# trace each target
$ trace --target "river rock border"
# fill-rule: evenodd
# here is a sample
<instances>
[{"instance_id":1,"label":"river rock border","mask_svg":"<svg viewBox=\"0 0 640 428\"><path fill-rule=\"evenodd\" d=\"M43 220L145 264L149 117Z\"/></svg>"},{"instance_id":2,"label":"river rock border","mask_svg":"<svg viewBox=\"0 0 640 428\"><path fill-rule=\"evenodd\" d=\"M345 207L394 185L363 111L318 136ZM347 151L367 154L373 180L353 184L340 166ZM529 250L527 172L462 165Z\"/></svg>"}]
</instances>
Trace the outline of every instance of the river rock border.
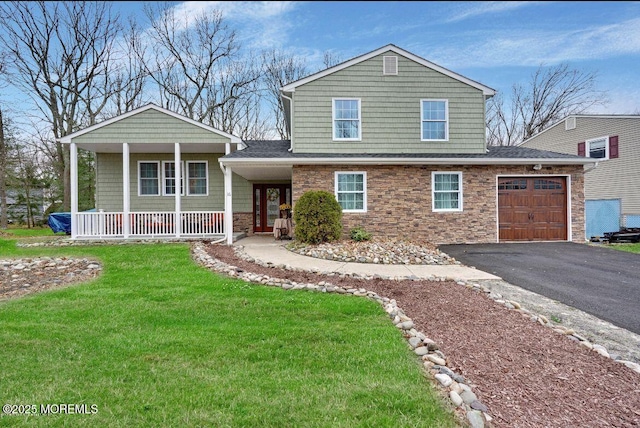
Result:
<instances>
[{"instance_id":1,"label":"river rock border","mask_svg":"<svg viewBox=\"0 0 640 428\"><path fill-rule=\"evenodd\" d=\"M196 262L214 271L252 283L278 287L288 290L303 290L354 295L371 299L381 304L395 326L403 332L409 346L422 361L426 372L430 374L447 393L455 408L463 412L473 428L482 427L491 422L492 418L487 412L487 407L477 399L468 380L447 367L446 357L437 344L422 332L415 330L413 322L397 304L395 300L384 297L363 288L345 288L323 281L316 284L311 283L305 284L283 279L248 272L211 257L206 251L204 243L198 242L192 245L192 255ZM549 328L556 332L605 357L612 358L604 347L590 342L572 329L551 324L545 316L533 313L522 307L518 302L506 299L501 295L480 284L455 279L457 284L485 294L489 298L511 310L519 312L522 316ZM265 267L283 269L291 271L304 271L287 265L277 265L252 258L244 252L244 246L233 246L236 256L243 260ZM418 280L414 277L370 276L346 273L324 272L312 268L311 272L329 276L350 277L369 280L376 278L390 280ZM629 361L615 360L640 374L640 364ZM452 278L436 277L434 281L448 281Z\"/></svg>"}]
</instances>

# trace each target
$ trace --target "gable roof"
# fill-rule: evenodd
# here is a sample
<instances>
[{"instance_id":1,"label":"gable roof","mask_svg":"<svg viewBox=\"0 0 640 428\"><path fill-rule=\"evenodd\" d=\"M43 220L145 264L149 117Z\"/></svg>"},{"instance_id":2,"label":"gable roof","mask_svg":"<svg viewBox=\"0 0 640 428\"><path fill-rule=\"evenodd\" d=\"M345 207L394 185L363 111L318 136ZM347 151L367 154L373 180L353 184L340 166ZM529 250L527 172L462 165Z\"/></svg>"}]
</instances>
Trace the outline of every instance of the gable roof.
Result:
<instances>
[{"instance_id":1,"label":"gable roof","mask_svg":"<svg viewBox=\"0 0 640 428\"><path fill-rule=\"evenodd\" d=\"M640 120L640 115L626 115L622 114L618 115L614 114L572 114L567 116L540 132L517 144L518 146L522 146L522 145L535 139L539 136L552 129L559 125L563 124L566 120L573 117L576 118L583 118L606 119L635 119Z\"/></svg>"},{"instance_id":2,"label":"gable roof","mask_svg":"<svg viewBox=\"0 0 640 428\"><path fill-rule=\"evenodd\" d=\"M288 84L281 88L281 92L294 92L297 87L326 76L379 55L386 52L392 51L415 62L473 87L482 91L484 95L488 98L495 95L496 90L456 73L400 48L392 44L390 44L370 52L346 61L322 71L316 73Z\"/></svg>"},{"instance_id":3,"label":"gable roof","mask_svg":"<svg viewBox=\"0 0 640 428\"><path fill-rule=\"evenodd\" d=\"M230 139L232 143L243 144L241 139L225 132L209 126L156 105L152 103L114 117L97 124L93 125L60 138L60 142L70 144L72 139L109 125L123 120L140 113L149 110L154 110L168 115L177 119L196 126L208 131Z\"/></svg>"}]
</instances>

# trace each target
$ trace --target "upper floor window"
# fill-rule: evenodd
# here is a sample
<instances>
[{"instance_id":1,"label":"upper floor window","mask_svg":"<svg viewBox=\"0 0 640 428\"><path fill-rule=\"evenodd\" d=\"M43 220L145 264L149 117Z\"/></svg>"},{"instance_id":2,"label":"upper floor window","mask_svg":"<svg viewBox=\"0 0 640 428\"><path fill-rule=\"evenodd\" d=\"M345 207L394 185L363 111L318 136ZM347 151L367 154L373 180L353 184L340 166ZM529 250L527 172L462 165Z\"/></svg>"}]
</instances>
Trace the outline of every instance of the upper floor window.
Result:
<instances>
[{"instance_id":1,"label":"upper floor window","mask_svg":"<svg viewBox=\"0 0 640 428\"><path fill-rule=\"evenodd\" d=\"M448 100L431 100L425 99L421 101L421 141L448 141Z\"/></svg>"},{"instance_id":2,"label":"upper floor window","mask_svg":"<svg viewBox=\"0 0 640 428\"><path fill-rule=\"evenodd\" d=\"M441 211L462 211L462 172L432 172L432 208L434 212Z\"/></svg>"},{"instance_id":3,"label":"upper floor window","mask_svg":"<svg viewBox=\"0 0 640 428\"><path fill-rule=\"evenodd\" d=\"M597 158L605 160L609 158L608 149L608 137L602 137L595 139L586 141L587 146L588 150L587 156L591 158Z\"/></svg>"},{"instance_id":4,"label":"upper floor window","mask_svg":"<svg viewBox=\"0 0 640 428\"><path fill-rule=\"evenodd\" d=\"M366 172L335 172L335 192L337 201L345 212L366 212Z\"/></svg>"},{"instance_id":5,"label":"upper floor window","mask_svg":"<svg viewBox=\"0 0 640 428\"><path fill-rule=\"evenodd\" d=\"M159 162L155 161L140 161L138 164L139 190L139 195L144 196L156 196L160 194L160 187Z\"/></svg>"},{"instance_id":6,"label":"upper floor window","mask_svg":"<svg viewBox=\"0 0 640 428\"><path fill-rule=\"evenodd\" d=\"M342 98L338 99L333 99L333 140L361 140L361 103L360 99L349 99Z\"/></svg>"}]
</instances>

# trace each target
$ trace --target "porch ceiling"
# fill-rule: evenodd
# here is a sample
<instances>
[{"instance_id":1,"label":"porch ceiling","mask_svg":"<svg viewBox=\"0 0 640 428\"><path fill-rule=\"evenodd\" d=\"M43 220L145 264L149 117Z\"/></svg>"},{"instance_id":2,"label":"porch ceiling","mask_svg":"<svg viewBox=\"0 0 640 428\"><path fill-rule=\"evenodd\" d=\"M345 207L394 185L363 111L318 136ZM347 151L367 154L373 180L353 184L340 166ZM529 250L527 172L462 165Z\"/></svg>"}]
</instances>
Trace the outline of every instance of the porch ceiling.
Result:
<instances>
[{"instance_id":1,"label":"porch ceiling","mask_svg":"<svg viewBox=\"0 0 640 428\"><path fill-rule=\"evenodd\" d=\"M174 153L175 148L174 144L158 143L129 143L129 149L130 153ZM201 143L181 143L181 153L225 153L225 144L205 142ZM122 153L123 146L123 142L112 142L110 143L78 143L78 148L97 153Z\"/></svg>"},{"instance_id":2,"label":"porch ceiling","mask_svg":"<svg viewBox=\"0 0 640 428\"><path fill-rule=\"evenodd\" d=\"M292 176L292 165L258 165L255 164L251 165L231 165L232 171L237 174L250 181L260 181L291 180Z\"/></svg>"}]
</instances>

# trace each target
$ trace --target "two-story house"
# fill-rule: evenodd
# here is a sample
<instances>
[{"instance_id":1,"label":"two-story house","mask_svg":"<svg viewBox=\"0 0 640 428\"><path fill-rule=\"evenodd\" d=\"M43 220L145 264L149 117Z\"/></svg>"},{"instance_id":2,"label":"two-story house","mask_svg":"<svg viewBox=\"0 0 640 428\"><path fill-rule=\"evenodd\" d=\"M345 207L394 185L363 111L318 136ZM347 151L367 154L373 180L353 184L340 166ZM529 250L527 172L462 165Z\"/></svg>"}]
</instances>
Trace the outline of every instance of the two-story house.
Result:
<instances>
[{"instance_id":1,"label":"two-story house","mask_svg":"<svg viewBox=\"0 0 640 428\"><path fill-rule=\"evenodd\" d=\"M194 236L223 234L229 244L235 231L270 232L283 202L294 204L307 189L333 191L342 208L345 229L360 226L379 236L425 240L435 243L468 243L541 240L584 240L583 166L594 161L587 157L518 147L487 147L485 135L485 102L496 91L390 44L289 84L281 89L291 141L244 141L151 104L66 137L62 141L71 145L72 163L79 147L97 152L97 213L73 213L72 237Z\"/></svg>"},{"instance_id":2,"label":"two-story house","mask_svg":"<svg viewBox=\"0 0 640 428\"><path fill-rule=\"evenodd\" d=\"M587 237L601 237L607 232L616 232L622 227L640 227L640 115L593 115L582 114L569 116L523 142L521 147L526 147L584 156L597 160L597 164L588 168L585 172L585 212Z\"/></svg>"}]
</instances>

